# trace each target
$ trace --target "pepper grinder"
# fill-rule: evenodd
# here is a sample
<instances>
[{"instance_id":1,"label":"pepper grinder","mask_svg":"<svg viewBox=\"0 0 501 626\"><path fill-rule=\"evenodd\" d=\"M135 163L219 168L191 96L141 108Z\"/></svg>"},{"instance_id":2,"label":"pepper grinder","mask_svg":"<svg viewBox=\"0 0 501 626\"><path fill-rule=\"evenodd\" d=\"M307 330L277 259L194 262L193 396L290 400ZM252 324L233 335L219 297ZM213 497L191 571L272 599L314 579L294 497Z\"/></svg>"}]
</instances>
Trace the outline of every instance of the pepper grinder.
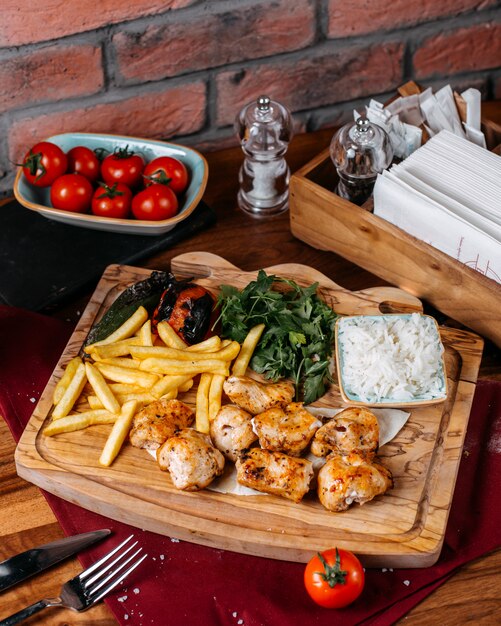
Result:
<instances>
[{"instance_id":1,"label":"pepper grinder","mask_svg":"<svg viewBox=\"0 0 501 626\"><path fill-rule=\"evenodd\" d=\"M263 95L245 106L236 117L235 126L245 157L239 175L238 206L244 211L256 217L264 217L276 215L288 210L290 171L284 157L292 136L290 111L283 105L272 100L267 95Z\"/></svg>"},{"instance_id":2,"label":"pepper grinder","mask_svg":"<svg viewBox=\"0 0 501 626\"><path fill-rule=\"evenodd\" d=\"M339 176L339 182L335 192L340 196L358 205L362 205L371 195L377 176L390 165L393 157L393 151L389 137L385 130L377 125L368 121L365 117L361 116L353 123L347 124L338 130L333 137L330 146L330 155Z\"/></svg>"}]
</instances>

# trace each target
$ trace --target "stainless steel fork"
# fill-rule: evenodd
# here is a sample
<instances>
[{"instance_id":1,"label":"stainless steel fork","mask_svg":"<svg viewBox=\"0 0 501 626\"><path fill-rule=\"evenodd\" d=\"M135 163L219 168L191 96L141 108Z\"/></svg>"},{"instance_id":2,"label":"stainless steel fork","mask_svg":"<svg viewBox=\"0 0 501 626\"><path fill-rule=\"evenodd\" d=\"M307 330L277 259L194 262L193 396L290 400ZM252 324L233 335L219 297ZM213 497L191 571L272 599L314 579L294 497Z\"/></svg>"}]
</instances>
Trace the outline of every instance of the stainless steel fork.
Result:
<instances>
[{"instance_id":1,"label":"stainless steel fork","mask_svg":"<svg viewBox=\"0 0 501 626\"><path fill-rule=\"evenodd\" d=\"M132 554L128 555L137 545L137 541L127 546L133 538L133 534L97 562L63 585L59 597L50 599L43 599L0 621L0 626L12 626L29 617L47 607L64 607L80 612L86 610L101 600L128 576L146 558L148 554L138 555L143 551L141 547Z\"/></svg>"}]
</instances>

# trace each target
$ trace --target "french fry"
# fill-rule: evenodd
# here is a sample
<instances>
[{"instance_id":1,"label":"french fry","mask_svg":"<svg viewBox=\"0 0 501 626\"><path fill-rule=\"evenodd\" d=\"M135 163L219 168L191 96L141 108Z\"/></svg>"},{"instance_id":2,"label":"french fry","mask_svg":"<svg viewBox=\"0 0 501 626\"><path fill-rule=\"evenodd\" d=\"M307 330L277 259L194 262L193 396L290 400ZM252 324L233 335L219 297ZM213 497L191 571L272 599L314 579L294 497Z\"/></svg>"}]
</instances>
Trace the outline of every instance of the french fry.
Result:
<instances>
[{"instance_id":1,"label":"french fry","mask_svg":"<svg viewBox=\"0 0 501 626\"><path fill-rule=\"evenodd\" d=\"M221 403L223 388L223 384L226 377L216 374L212 376L209 392L209 421L211 421L215 418L221 407Z\"/></svg>"},{"instance_id":2,"label":"french fry","mask_svg":"<svg viewBox=\"0 0 501 626\"><path fill-rule=\"evenodd\" d=\"M167 321L160 321L157 326L157 330L158 334L166 346L181 349L187 348L187 344L181 339Z\"/></svg>"},{"instance_id":3,"label":"french fry","mask_svg":"<svg viewBox=\"0 0 501 626\"><path fill-rule=\"evenodd\" d=\"M192 376L188 375L183 376L164 376L150 389L150 393L157 399L161 397L175 389L178 389L185 385L191 381L192 385Z\"/></svg>"},{"instance_id":4,"label":"french fry","mask_svg":"<svg viewBox=\"0 0 501 626\"><path fill-rule=\"evenodd\" d=\"M85 351L88 353L92 351L94 347L105 345L129 338L137 332L146 321L148 318L148 311L142 306L140 306L131 317L130 317L117 329L106 338L105 339L85 347Z\"/></svg>"},{"instance_id":5,"label":"french fry","mask_svg":"<svg viewBox=\"0 0 501 626\"><path fill-rule=\"evenodd\" d=\"M114 394L139 393L144 392L144 388L137 385L130 384L124 383L110 383L109 386L111 390L112 390Z\"/></svg>"},{"instance_id":6,"label":"french fry","mask_svg":"<svg viewBox=\"0 0 501 626\"><path fill-rule=\"evenodd\" d=\"M176 389L166 394L162 395L160 399L164 399L168 400L172 399L176 399L178 395L178 390ZM156 401L156 398L154 398L154 401Z\"/></svg>"},{"instance_id":7,"label":"french fry","mask_svg":"<svg viewBox=\"0 0 501 626\"><path fill-rule=\"evenodd\" d=\"M222 340L216 335L196 344L189 346L177 334L167 321L158 322L157 328L158 334L166 347L175 348L181 350L185 349L191 351L211 351L219 349Z\"/></svg>"},{"instance_id":8,"label":"french fry","mask_svg":"<svg viewBox=\"0 0 501 626\"><path fill-rule=\"evenodd\" d=\"M135 385L149 389L158 381L159 377L155 374L147 371L143 371L119 367L98 362L95 365L103 375L107 379L115 382Z\"/></svg>"},{"instance_id":9,"label":"french fry","mask_svg":"<svg viewBox=\"0 0 501 626\"><path fill-rule=\"evenodd\" d=\"M53 419L59 419L67 416L70 412L81 393L87 381L85 365L81 361L77 366L76 370L63 395L58 403L55 407L52 414Z\"/></svg>"},{"instance_id":10,"label":"french fry","mask_svg":"<svg viewBox=\"0 0 501 626\"><path fill-rule=\"evenodd\" d=\"M149 404L157 400L158 399L148 392L144 392L140 393L134 393L120 394L119 399L122 404L131 400L136 400L138 403ZM175 389L163 395L162 398L171 399L175 399L177 396L177 389Z\"/></svg>"},{"instance_id":11,"label":"french fry","mask_svg":"<svg viewBox=\"0 0 501 626\"><path fill-rule=\"evenodd\" d=\"M260 324L253 327L249 332L244 340L239 354L232 367L232 374L238 376L244 376L255 349L260 339L265 327L265 324Z\"/></svg>"},{"instance_id":12,"label":"french fry","mask_svg":"<svg viewBox=\"0 0 501 626\"><path fill-rule=\"evenodd\" d=\"M63 374L61 378L56 385L53 395L53 400L54 406L60 401L63 396L65 391L74 375L76 371L79 364L82 363L81 359L78 357L74 357L67 365Z\"/></svg>"},{"instance_id":13,"label":"french fry","mask_svg":"<svg viewBox=\"0 0 501 626\"><path fill-rule=\"evenodd\" d=\"M133 418L137 408L137 403L134 399L125 403L122 408L121 412L114 424L110 434L100 456L99 463L104 466L110 466L118 454L126 437L130 430Z\"/></svg>"},{"instance_id":14,"label":"french fry","mask_svg":"<svg viewBox=\"0 0 501 626\"><path fill-rule=\"evenodd\" d=\"M190 352L213 352L218 350L222 347L222 343L220 337L216 335L213 335L205 340L196 344L187 347L186 350Z\"/></svg>"},{"instance_id":15,"label":"french fry","mask_svg":"<svg viewBox=\"0 0 501 626\"><path fill-rule=\"evenodd\" d=\"M67 416L53 421L44 429L44 435L51 436L66 432L72 432L77 430L81 430L93 425L114 423L118 417L118 414L113 414L106 410L93 410L85 412Z\"/></svg>"},{"instance_id":16,"label":"french fry","mask_svg":"<svg viewBox=\"0 0 501 626\"><path fill-rule=\"evenodd\" d=\"M158 400L152 394L146 391L131 393L117 394L117 399L122 406L127 402L131 400L136 400L139 406L144 406ZM100 409L104 408L102 403L98 397L93 395L89 395L87 400L91 409ZM160 397L163 399L175 399L177 396L177 388Z\"/></svg>"},{"instance_id":17,"label":"french fry","mask_svg":"<svg viewBox=\"0 0 501 626\"><path fill-rule=\"evenodd\" d=\"M151 330L151 321L149 318L143 325L140 329L139 333L139 337L141 341L140 345L147 346L153 346L153 340Z\"/></svg>"},{"instance_id":18,"label":"french fry","mask_svg":"<svg viewBox=\"0 0 501 626\"><path fill-rule=\"evenodd\" d=\"M178 391L180 393L185 393L190 390L193 386L194 382L193 378L191 378L184 383L180 385L179 384Z\"/></svg>"},{"instance_id":19,"label":"french fry","mask_svg":"<svg viewBox=\"0 0 501 626\"><path fill-rule=\"evenodd\" d=\"M110 359L108 358L121 357L130 354L131 346L135 346L142 345L142 339L138 336L125 339L119 341L103 345L94 344L86 348L86 352L90 354L94 358L98 358L95 360Z\"/></svg>"},{"instance_id":20,"label":"french fry","mask_svg":"<svg viewBox=\"0 0 501 626\"><path fill-rule=\"evenodd\" d=\"M227 362L215 359L202 360L180 361L172 359L156 358L146 358L140 365L140 370L160 374L175 376L187 376L191 377L204 372L221 374L226 376L230 374Z\"/></svg>"},{"instance_id":21,"label":"french fry","mask_svg":"<svg viewBox=\"0 0 501 626\"><path fill-rule=\"evenodd\" d=\"M132 357L140 361L143 361L148 358L165 358L172 354L173 349L177 352L185 352L185 350L179 350L163 346L135 346L130 348L134 350L134 356L131 352Z\"/></svg>"},{"instance_id":22,"label":"french fry","mask_svg":"<svg viewBox=\"0 0 501 626\"><path fill-rule=\"evenodd\" d=\"M141 362L137 359L119 357L115 357L104 359L98 358L95 352L92 356L95 362L96 361L111 365L113 365L130 369L138 369Z\"/></svg>"},{"instance_id":23,"label":"french fry","mask_svg":"<svg viewBox=\"0 0 501 626\"><path fill-rule=\"evenodd\" d=\"M208 373L203 373L201 376L197 391L196 400L196 429L200 432L205 433L209 433L209 393L212 377L212 375Z\"/></svg>"},{"instance_id":24,"label":"french fry","mask_svg":"<svg viewBox=\"0 0 501 626\"><path fill-rule=\"evenodd\" d=\"M130 346L130 352L133 357L142 360L151 358L170 359L180 361L190 362L196 360L200 361L205 360L211 360L216 359L222 361L231 361L237 356L240 350L240 344L234 340L226 347L214 352L197 352L193 350L180 350L175 348L154 346L150 347L138 346Z\"/></svg>"},{"instance_id":25,"label":"french fry","mask_svg":"<svg viewBox=\"0 0 501 626\"><path fill-rule=\"evenodd\" d=\"M103 405L99 398L97 396L93 395L89 395L88 397L87 395L87 401L91 410L98 410L103 409Z\"/></svg>"},{"instance_id":26,"label":"french fry","mask_svg":"<svg viewBox=\"0 0 501 626\"><path fill-rule=\"evenodd\" d=\"M85 365L87 378L96 395L102 403L103 407L112 413L120 413L120 404L99 370L88 361Z\"/></svg>"},{"instance_id":27,"label":"french fry","mask_svg":"<svg viewBox=\"0 0 501 626\"><path fill-rule=\"evenodd\" d=\"M125 401L124 397L130 394L144 394L149 392L144 387L123 383L110 383L109 387L121 405ZM103 405L97 396L91 394L87 396L87 401L91 409L102 409ZM152 399L156 401L156 398Z\"/></svg>"}]
</instances>

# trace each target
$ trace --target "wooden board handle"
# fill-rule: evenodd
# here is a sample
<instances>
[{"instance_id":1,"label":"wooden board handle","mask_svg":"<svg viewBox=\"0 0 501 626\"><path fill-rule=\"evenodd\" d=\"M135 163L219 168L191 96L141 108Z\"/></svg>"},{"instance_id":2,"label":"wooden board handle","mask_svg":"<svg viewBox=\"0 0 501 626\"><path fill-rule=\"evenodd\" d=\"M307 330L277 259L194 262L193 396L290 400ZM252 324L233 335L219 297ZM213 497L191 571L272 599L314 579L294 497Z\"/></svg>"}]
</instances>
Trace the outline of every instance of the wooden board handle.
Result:
<instances>
[{"instance_id":1,"label":"wooden board handle","mask_svg":"<svg viewBox=\"0 0 501 626\"><path fill-rule=\"evenodd\" d=\"M335 311L340 314L366 314L403 313L422 312L423 308L420 300L414 296L398 288L392 287L376 287L354 292L345 289L328 277L314 268L294 263L288 263L263 268L267 273L288 278L297 279L298 284L306 286L316 282L319 284L319 292ZM175 257L171 262L171 269L175 275L198 278L202 284L220 285L226 283L235 284L235 276L239 277L240 287L255 278L258 270L250 272L244 272L220 256L206 252L190 252Z\"/></svg>"}]
</instances>

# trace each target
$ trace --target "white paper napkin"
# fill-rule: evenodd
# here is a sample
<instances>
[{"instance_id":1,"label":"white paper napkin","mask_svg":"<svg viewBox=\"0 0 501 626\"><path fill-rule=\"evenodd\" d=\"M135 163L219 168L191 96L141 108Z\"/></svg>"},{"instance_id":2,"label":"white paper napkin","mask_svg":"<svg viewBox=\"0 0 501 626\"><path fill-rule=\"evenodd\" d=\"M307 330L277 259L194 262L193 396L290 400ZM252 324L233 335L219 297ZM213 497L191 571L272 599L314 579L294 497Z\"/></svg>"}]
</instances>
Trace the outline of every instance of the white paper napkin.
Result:
<instances>
[{"instance_id":1,"label":"white paper napkin","mask_svg":"<svg viewBox=\"0 0 501 626\"><path fill-rule=\"evenodd\" d=\"M412 235L482 273L501 284L501 157L484 149L444 129L433 137L404 161L379 175L374 190L374 213Z\"/></svg>"}]
</instances>

